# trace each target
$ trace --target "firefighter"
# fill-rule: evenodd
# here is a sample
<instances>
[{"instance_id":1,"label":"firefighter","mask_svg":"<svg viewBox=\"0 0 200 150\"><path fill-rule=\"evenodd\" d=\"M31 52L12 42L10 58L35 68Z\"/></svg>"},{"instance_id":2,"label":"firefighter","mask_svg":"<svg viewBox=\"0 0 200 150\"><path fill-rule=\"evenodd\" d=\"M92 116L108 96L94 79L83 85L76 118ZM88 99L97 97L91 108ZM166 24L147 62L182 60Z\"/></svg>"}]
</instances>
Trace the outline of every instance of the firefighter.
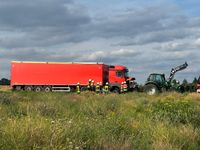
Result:
<instances>
[{"instance_id":1,"label":"firefighter","mask_svg":"<svg viewBox=\"0 0 200 150\"><path fill-rule=\"evenodd\" d=\"M128 89L126 82L124 81L123 87L123 91L125 94L128 90L127 87Z\"/></svg>"},{"instance_id":2,"label":"firefighter","mask_svg":"<svg viewBox=\"0 0 200 150\"><path fill-rule=\"evenodd\" d=\"M95 91L94 79L93 81L92 79L91 84L91 91Z\"/></svg>"},{"instance_id":3,"label":"firefighter","mask_svg":"<svg viewBox=\"0 0 200 150\"><path fill-rule=\"evenodd\" d=\"M109 93L109 85L107 81L106 84L104 87L104 93L107 94Z\"/></svg>"},{"instance_id":4,"label":"firefighter","mask_svg":"<svg viewBox=\"0 0 200 150\"><path fill-rule=\"evenodd\" d=\"M80 94L81 90L80 92L80 83L77 83L76 90L77 94Z\"/></svg>"},{"instance_id":5,"label":"firefighter","mask_svg":"<svg viewBox=\"0 0 200 150\"><path fill-rule=\"evenodd\" d=\"M123 90L124 86L123 88L124 85L124 82L122 82L120 88L120 92L123 93L124 93Z\"/></svg>"},{"instance_id":6,"label":"firefighter","mask_svg":"<svg viewBox=\"0 0 200 150\"><path fill-rule=\"evenodd\" d=\"M99 82L97 82L95 90L98 95L100 92L100 86Z\"/></svg>"},{"instance_id":7,"label":"firefighter","mask_svg":"<svg viewBox=\"0 0 200 150\"><path fill-rule=\"evenodd\" d=\"M100 87L100 91L102 94L102 82L99 82Z\"/></svg>"},{"instance_id":8,"label":"firefighter","mask_svg":"<svg viewBox=\"0 0 200 150\"><path fill-rule=\"evenodd\" d=\"M93 80L89 79L88 81L87 90L90 91L91 91L91 81Z\"/></svg>"}]
</instances>

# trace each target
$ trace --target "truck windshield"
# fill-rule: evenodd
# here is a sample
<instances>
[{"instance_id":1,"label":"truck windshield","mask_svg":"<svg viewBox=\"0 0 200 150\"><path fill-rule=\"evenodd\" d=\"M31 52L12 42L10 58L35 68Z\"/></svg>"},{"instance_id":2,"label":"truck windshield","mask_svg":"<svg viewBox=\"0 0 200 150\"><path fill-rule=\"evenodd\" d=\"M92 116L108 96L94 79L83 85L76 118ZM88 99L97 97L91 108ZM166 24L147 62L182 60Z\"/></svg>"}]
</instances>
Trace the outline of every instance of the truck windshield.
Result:
<instances>
[{"instance_id":1,"label":"truck windshield","mask_svg":"<svg viewBox=\"0 0 200 150\"><path fill-rule=\"evenodd\" d=\"M124 77L129 77L129 71L130 70L126 69L124 71Z\"/></svg>"}]
</instances>

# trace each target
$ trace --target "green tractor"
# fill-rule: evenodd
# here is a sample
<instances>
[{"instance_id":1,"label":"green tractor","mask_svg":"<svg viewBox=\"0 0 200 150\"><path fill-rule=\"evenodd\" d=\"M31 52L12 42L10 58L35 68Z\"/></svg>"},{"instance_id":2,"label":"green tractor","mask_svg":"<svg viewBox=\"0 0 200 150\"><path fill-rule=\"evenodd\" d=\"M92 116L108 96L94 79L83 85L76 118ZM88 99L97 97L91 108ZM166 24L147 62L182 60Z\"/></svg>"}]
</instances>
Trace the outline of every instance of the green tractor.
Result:
<instances>
[{"instance_id":1,"label":"green tractor","mask_svg":"<svg viewBox=\"0 0 200 150\"><path fill-rule=\"evenodd\" d=\"M184 87L179 84L179 82L176 83L178 84L174 84L172 81L176 72L183 70L188 66L187 62L186 62L182 65L178 66L174 68L172 68L170 75L168 79L165 78L165 74L161 74L155 73L150 74L144 86L144 90L147 94L152 95L163 92L168 91L173 91L184 92Z\"/></svg>"}]
</instances>

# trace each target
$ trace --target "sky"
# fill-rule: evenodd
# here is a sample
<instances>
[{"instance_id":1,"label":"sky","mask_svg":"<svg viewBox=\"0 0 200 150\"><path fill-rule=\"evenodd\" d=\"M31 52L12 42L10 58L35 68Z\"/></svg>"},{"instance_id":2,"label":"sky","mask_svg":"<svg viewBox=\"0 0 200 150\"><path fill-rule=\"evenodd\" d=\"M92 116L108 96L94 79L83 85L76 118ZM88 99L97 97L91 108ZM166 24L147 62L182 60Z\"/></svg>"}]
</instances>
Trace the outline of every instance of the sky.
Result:
<instances>
[{"instance_id":1,"label":"sky","mask_svg":"<svg viewBox=\"0 0 200 150\"><path fill-rule=\"evenodd\" d=\"M116 64L128 66L130 76L134 76L138 83L143 83L150 73L164 73L168 76L172 68L182 64L187 61L189 65L187 69L177 73L175 77L181 81L185 79L192 81L194 77L198 77L200 74L200 0L132 0L40 0L0 0L0 78L10 78L10 61L14 60L23 61L60 61L73 62L77 61L92 62L103 62L106 64Z\"/></svg>"}]
</instances>

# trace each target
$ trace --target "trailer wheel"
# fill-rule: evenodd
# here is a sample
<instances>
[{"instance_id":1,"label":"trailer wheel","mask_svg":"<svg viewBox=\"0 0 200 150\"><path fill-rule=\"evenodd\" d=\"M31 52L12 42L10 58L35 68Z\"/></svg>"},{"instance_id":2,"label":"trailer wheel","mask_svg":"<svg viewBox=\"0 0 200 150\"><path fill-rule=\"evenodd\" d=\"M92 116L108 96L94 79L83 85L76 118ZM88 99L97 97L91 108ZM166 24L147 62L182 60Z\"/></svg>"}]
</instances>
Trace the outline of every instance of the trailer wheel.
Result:
<instances>
[{"instance_id":1,"label":"trailer wheel","mask_svg":"<svg viewBox=\"0 0 200 150\"><path fill-rule=\"evenodd\" d=\"M42 91L42 87L40 86L36 86L35 88L35 92L39 92Z\"/></svg>"},{"instance_id":2,"label":"trailer wheel","mask_svg":"<svg viewBox=\"0 0 200 150\"><path fill-rule=\"evenodd\" d=\"M25 86L24 89L26 91L32 91L33 89L33 87L31 86Z\"/></svg>"},{"instance_id":3,"label":"trailer wheel","mask_svg":"<svg viewBox=\"0 0 200 150\"><path fill-rule=\"evenodd\" d=\"M49 86L45 86L44 89L45 92L50 92L51 91L51 87Z\"/></svg>"},{"instance_id":4,"label":"trailer wheel","mask_svg":"<svg viewBox=\"0 0 200 150\"><path fill-rule=\"evenodd\" d=\"M18 91L22 90L22 87L21 86L17 86L14 88L17 92Z\"/></svg>"},{"instance_id":5,"label":"trailer wheel","mask_svg":"<svg viewBox=\"0 0 200 150\"><path fill-rule=\"evenodd\" d=\"M152 84L148 84L144 86L144 91L149 95L154 95L158 93L159 93L159 91L156 85Z\"/></svg>"}]
</instances>

